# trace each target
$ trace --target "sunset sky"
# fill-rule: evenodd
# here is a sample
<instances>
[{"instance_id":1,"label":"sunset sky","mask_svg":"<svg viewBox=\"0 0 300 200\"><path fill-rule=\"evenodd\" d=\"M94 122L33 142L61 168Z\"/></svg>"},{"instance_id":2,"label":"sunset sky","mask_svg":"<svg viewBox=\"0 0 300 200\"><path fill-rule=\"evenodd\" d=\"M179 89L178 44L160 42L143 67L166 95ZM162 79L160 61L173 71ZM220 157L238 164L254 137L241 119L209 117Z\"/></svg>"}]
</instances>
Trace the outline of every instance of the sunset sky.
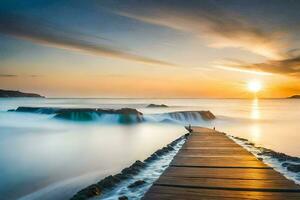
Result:
<instances>
[{"instance_id":1,"label":"sunset sky","mask_svg":"<svg viewBox=\"0 0 300 200\"><path fill-rule=\"evenodd\" d=\"M300 93L300 0L271 0L267 1L257 0L246 1L236 0L212 0L208 1L190 0L80 0L76 1L66 0L55 1L51 0L0 0L0 88L40 93L49 97L111 97L202 98L247 98L253 95L247 88L247 84L252 81L260 81L263 89L257 94L261 97L283 97Z\"/></svg>"}]
</instances>

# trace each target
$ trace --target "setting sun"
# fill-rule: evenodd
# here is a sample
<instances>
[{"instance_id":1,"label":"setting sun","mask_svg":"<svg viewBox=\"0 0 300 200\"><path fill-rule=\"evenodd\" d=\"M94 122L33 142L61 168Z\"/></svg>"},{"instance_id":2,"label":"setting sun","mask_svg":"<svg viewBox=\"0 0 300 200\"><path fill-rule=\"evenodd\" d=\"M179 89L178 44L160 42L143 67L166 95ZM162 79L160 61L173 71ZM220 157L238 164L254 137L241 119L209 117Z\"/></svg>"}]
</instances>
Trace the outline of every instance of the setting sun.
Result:
<instances>
[{"instance_id":1,"label":"setting sun","mask_svg":"<svg viewBox=\"0 0 300 200\"><path fill-rule=\"evenodd\" d=\"M247 84L248 90L255 93L259 92L262 88L262 86L261 82L257 81L252 81Z\"/></svg>"}]
</instances>

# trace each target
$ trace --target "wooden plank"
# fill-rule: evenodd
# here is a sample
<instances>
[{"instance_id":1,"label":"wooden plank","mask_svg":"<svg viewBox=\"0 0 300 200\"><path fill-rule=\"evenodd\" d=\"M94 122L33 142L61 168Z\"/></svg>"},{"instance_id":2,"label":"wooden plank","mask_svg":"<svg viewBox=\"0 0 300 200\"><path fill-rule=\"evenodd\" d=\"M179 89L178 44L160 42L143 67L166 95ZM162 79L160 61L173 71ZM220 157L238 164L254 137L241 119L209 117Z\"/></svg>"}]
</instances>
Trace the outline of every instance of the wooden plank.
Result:
<instances>
[{"instance_id":1,"label":"wooden plank","mask_svg":"<svg viewBox=\"0 0 300 200\"><path fill-rule=\"evenodd\" d=\"M202 166L213 167L224 167L229 168L227 167L253 168L259 168L266 167L270 168L268 166L252 157L248 156L249 157L184 157L176 156L173 160L170 165L173 166L183 166L198 167Z\"/></svg>"},{"instance_id":2,"label":"wooden plank","mask_svg":"<svg viewBox=\"0 0 300 200\"><path fill-rule=\"evenodd\" d=\"M249 200L300 200L300 193L278 192L271 192L249 191L245 191L215 190L205 189L183 188L171 187L161 186L157 186L153 185L143 198L143 200L181 200L185 199L192 200L224 200L222 199L231 200L229 199L236 200L238 199Z\"/></svg>"},{"instance_id":3,"label":"wooden plank","mask_svg":"<svg viewBox=\"0 0 300 200\"><path fill-rule=\"evenodd\" d=\"M276 179L268 180L262 179L258 181L257 179L235 179L213 178L189 177L177 177L161 176L155 185L161 185L181 187L197 188L201 188L208 189L208 188L215 189L237 190L254 191L281 191L292 192L296 191L300 192L300 187L293 183L293 182L286 179Z\"/></svg>"},{"instance_id":4,"label":"wooden plank","mask_svg":"<svg viewBox=\"0 0 300 200\"><path fill-rule=\"evenodd\" d=\"M223 150L215 149L181 149L178 153L178 155L183 156L246 156L253 155L247 151L243 149L236 150L232 149L225 149L227 150L221 149Z\"/></svg>"},{"instance_id":5,"label":"wooden plank","mask_svg":"<svg viewBox=\"0 0 300 200\"><path fill-rule=\"evenodd\" d=\"M184 177L205 178L209 178L230 179L243 179L264 180L268 180L283 179L282 175L275 171L271 169L266 169L244 168L239 168L235 169L227 168L204 168L206 169L200 168L180 167L174 167L170 166L164 173L163 176L172 177Z\"/></svg>"},{"instance_id":6,"label":"wooden plank","mask_svg":"<svg viewBox=\"0 0 300 200\"><path fill-rule=\"evenodd\" d=\"M224 134L211 129L197 127L193 127L193 132L186 142L178 152L166 170L145 195L143 199L149 200L186 199L196 200L208 199L212 200L227 199L255 199L259 200L300 199L300 187L256 158L255 156L229 138Z\"/></svg>"}]
</instances>

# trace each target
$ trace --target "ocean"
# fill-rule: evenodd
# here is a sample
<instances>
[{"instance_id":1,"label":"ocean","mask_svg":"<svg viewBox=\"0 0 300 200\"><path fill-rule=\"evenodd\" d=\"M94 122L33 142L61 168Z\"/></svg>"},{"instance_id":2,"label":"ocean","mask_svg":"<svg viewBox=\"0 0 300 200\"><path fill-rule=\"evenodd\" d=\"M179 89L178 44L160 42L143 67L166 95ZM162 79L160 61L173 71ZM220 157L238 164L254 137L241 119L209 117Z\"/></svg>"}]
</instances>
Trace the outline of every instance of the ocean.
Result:
<instances>
[{"instance_id":1,"label":"ocean","mask_svg":"<svg viewBox=\"0 0 300 200\"><path fill-rule=\"evenodd\" d=\"M108 175L117 173L137 160L143 160L160 148L186 133L183 126L189 124L203 126L216 129L238 137L246 138L257 145L290 155L300 157L300 111L300 100L294 99L106 99L22 98L2 98L0 102L0 197L5 199L57 199L67 199L79 190L95 182ZM139 123L124 124L119 122L118 116L107 116L88 121L69 120L55 119L52 114L17 112L8 112L8 110L15 109L20 106L59 108L104 108L108 109L133 108L144 114L146 121ZM183 116L175 123L170 122L171 119L167 113L178 111L199 111L202 110L209 110L216 116L216 120L206 121L191 115ZM149 103L158 104L165 104L169 107L147 107Z\"/></svg>"}]
</instances>

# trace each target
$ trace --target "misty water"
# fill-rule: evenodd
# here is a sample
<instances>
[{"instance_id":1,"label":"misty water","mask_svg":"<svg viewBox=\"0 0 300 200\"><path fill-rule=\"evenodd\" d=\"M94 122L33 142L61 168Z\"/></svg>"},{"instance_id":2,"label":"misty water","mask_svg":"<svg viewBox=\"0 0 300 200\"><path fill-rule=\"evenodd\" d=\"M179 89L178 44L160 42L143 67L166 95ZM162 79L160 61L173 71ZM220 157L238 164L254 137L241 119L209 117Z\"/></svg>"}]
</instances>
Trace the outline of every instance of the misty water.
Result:
<instances>
[{"instance_id":1,"label":"misty water","mask_svg":"<svg viewBox=\"0 0 300 200\"><path fill-rule=\"evenodd\" d=\"M24 98L0 99L0 193L1 199L65 199L71 196L80 189L99 180L107 175L118 173L121 169L130 165L136 160L143 160L160 148L186 133L183 126L190 123L207 127L215 127L219 130L240 137L246 138L260 146L262 146L294 156L300 156L300 122L300 100L284 99L273 100L269 99L252 100L240 99L46 99ZM52 115L26 113L6 112L10 109L15 109L19 106L53 107L70 108L135 108L144 114L150 116L175 111L209 110L216 115L217 119L212 121L199 120L198 122L166 123L147 122L125 125L110 122L111 119L103 121L79 122L54 119ZM166 108L145 108L149 103L164 104L170 106Z\"/></svg>"}]
</instances>

